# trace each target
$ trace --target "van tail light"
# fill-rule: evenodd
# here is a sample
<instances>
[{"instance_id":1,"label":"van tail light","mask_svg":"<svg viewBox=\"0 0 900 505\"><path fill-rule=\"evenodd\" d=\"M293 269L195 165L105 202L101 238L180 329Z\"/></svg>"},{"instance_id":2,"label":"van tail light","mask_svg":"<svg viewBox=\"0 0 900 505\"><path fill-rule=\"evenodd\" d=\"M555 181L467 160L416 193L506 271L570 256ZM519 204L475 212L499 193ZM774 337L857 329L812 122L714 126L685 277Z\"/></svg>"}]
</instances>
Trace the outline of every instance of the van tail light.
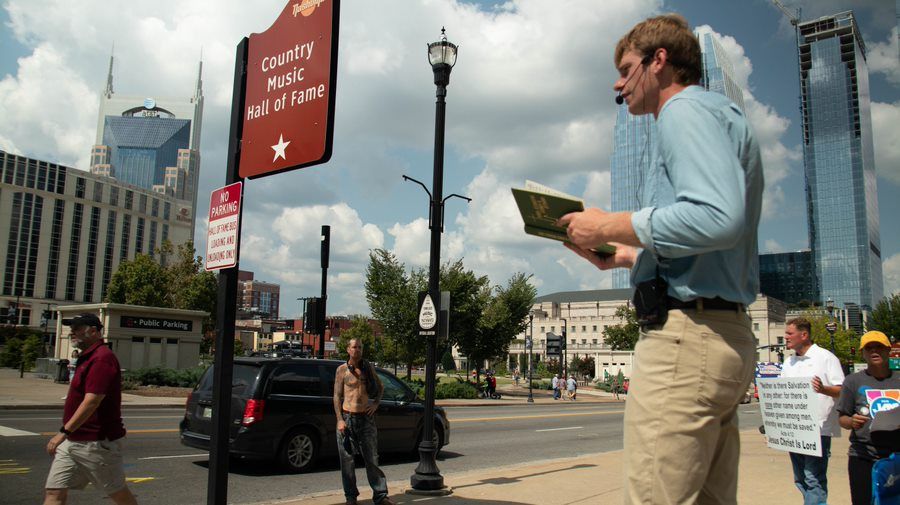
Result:
<instances>
[{"instance_id":1,"label":"van tail light","mask_svg":"<svg viewBox=\"0 0 900 505\"><path fill-rule=\"evenodd\" d=\"M193 391L192 391L187 395L185 406L186 410L188 410L192 399L193 393Z\"/></svg>"},{"instance_id":2,"label":"van tail light","mask_svg":"<svg viewBox=\"0 0 900 505\"><path fill-rule=\"evenodd\" d=\"M263 416L265 404L265 400L257 399L249 399L246 404L241 425L245 426L249 426L264 419Z\"/></svg>"}]
</instances>

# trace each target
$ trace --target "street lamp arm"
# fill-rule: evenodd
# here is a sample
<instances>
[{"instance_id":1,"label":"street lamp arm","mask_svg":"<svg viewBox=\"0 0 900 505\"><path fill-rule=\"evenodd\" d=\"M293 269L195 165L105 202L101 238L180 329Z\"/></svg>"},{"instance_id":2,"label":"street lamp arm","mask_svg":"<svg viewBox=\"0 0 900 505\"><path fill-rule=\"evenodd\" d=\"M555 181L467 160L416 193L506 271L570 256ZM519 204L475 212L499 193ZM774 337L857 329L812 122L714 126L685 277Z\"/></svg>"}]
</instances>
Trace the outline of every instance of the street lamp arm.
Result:
<instances>
[{"instance_id":1,"label":"street lamp arm","mask_svg":"<svg viewBox=\"0 0 900 505\"><path fill-rule=\"evenodd\" d=\"M467 202L471 202L472 200L471 198L461 195L453 193L447 196L442 200L442 204L443 204L449 199L452 197L457 197L466 200Z\"/></svg>"},{"instance_id":2,"label":"street lamp arm","mask_svg":"<svg viewBox=\"0 0 900 505\"><path fill-rule=\"evenodd\" d=\"M432 193L429 190L424 183L414 178L408 176L404 174L402 177L405 181L412 181L420 185L425 191L428 195L429 196L429 200L433 199Z\"/></svg>"}]
</instances>

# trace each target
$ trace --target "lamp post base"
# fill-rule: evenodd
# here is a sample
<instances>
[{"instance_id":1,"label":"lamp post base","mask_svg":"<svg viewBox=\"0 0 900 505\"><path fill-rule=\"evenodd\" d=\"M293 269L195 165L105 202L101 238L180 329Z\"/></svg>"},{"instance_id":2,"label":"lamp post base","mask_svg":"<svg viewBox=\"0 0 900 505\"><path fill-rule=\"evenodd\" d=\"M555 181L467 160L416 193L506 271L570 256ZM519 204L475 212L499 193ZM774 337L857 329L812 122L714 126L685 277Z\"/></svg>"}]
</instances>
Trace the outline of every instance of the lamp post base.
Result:
<instances>
[{"instance_id":1,"label":"lamp post base","mask_svg":"<svg viewBox=\"0 0 900 505\"><path fill-rule=\"evenodd\" d=\"M435 457L436 448L432 441L425 440L421 442L418 449L420 457L419 463L410 479L410 483L413 490L417 491L432 492L445 489L443 478L436 464Z\"/></svg>"}]
</instances>

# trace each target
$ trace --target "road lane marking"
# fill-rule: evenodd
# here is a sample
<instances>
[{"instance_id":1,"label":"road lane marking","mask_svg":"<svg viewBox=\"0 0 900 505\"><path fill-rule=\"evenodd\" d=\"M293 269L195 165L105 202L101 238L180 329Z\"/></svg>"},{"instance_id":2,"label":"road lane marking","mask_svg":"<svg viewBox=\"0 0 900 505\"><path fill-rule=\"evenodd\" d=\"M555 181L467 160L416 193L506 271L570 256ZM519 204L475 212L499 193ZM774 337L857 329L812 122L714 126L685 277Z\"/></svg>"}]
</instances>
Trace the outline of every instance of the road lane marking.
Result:
<instances>
[{"instance_id":1,"label":"road lane marking","mask_svg":"<svg viewBox=\"0 0 900 505\"><path fill-rule=\"evenodd\" d=\"M0 426L0 436L10 437L21 436L34 436L39 434L31 432L16 429L4 426Z\"/></svg>"},{"instance_id":2,"label":"road lane marking","mask_svg":"<svg viewBox=\"0 0 900 505\"><path fill-rule=\"evenodd\" d=\"M583 429L583 427L579 426L577 427L566 427L562 428L544 429L535 430L535 432L542 432L559 431L568 430Z\"/></svg>"},{"instance_id":3,"label":"road lane marking","mask_svg":"<svg viewBox=\"0 0 900 505\"><path fill-rule=\"evenodd\" d=\"M0 475L20 475L30 473L31 468L19 466L19 464L14 460L0 460Z\"/></svg>"},{"instance_id":4,"label":"road lane marking","mask_svg":"<svg viewBox=\"0 0 900 505\"><path fill-rule=\"evenodd\" d=\"M132 477L130 478L126 478L126 482L137 484L155 480L155 478L153 477Z\"/></svg>"},{"instance_id":5,"label":"road lane marking","mask_svg":"<svg viewBox=\"0 0 900 505\"><path fill-rule=\"evenodd\" d=\"M572 413L554 413L519 416L501 416L491 417L473 418L455 419L450 416L449 421L453 424L473 422L498 421L503 421L525 419L536 419L553 418L596 415L601 415L622 414L625 410L619 410L615 411L592 412Z\"/></svg>"},{"instance_id":6,"label":"road lane marking","mask_svg":"<svg viewBox=\"0 0 900 505\"><path fill-rule=\"evenodd\" d=\"M164 459L179 458L202 457L206 457L210 454L206 453L200 454L177 455L167 456L159 456L138 458L138 460L153 460Z\"/></svg>"},{"instance_id":7,"label":"road lane marking","mask_svg":"<svg viewBox=\"0 0 900 505\"><path fill-rule=\"evenodd\" d=\"M128 429L126 434L136 434L159 433L176 433L180 431L179 429L175 428L169 429ZM39 435L52 436L57 434L59 432L43 432Z\"/></svg>"}]
</instances>

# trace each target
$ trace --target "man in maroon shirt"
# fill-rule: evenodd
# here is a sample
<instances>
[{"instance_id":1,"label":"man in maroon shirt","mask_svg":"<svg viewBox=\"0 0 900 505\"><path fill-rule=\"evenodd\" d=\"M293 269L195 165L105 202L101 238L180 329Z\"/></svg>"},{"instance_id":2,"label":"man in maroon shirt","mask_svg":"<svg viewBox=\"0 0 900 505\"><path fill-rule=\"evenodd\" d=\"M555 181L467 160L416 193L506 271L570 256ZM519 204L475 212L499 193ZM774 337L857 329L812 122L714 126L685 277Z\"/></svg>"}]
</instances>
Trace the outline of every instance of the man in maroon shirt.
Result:
<instances>
[{"instance_id":1,"label":"man in maroon shirt","mask_svg":"<svg viewBox=\"0 0 900 505\"><path fill-rule=\"evenodd\" d=\"M48 442L47 451L54 459L45 486L45 505L66 504L68 489L82 489L89 482L105 493L117 504L137 505L136 499L126 485L121 450L121 440L126 433L121 416L121 373L117 357L103 342L102 325L96 314L84 313L72 319L64 319L63 324L71 327L70 339L81 352L68 392L64 408L63 424L59 433Z\"/></svg>"}]
</instances>

